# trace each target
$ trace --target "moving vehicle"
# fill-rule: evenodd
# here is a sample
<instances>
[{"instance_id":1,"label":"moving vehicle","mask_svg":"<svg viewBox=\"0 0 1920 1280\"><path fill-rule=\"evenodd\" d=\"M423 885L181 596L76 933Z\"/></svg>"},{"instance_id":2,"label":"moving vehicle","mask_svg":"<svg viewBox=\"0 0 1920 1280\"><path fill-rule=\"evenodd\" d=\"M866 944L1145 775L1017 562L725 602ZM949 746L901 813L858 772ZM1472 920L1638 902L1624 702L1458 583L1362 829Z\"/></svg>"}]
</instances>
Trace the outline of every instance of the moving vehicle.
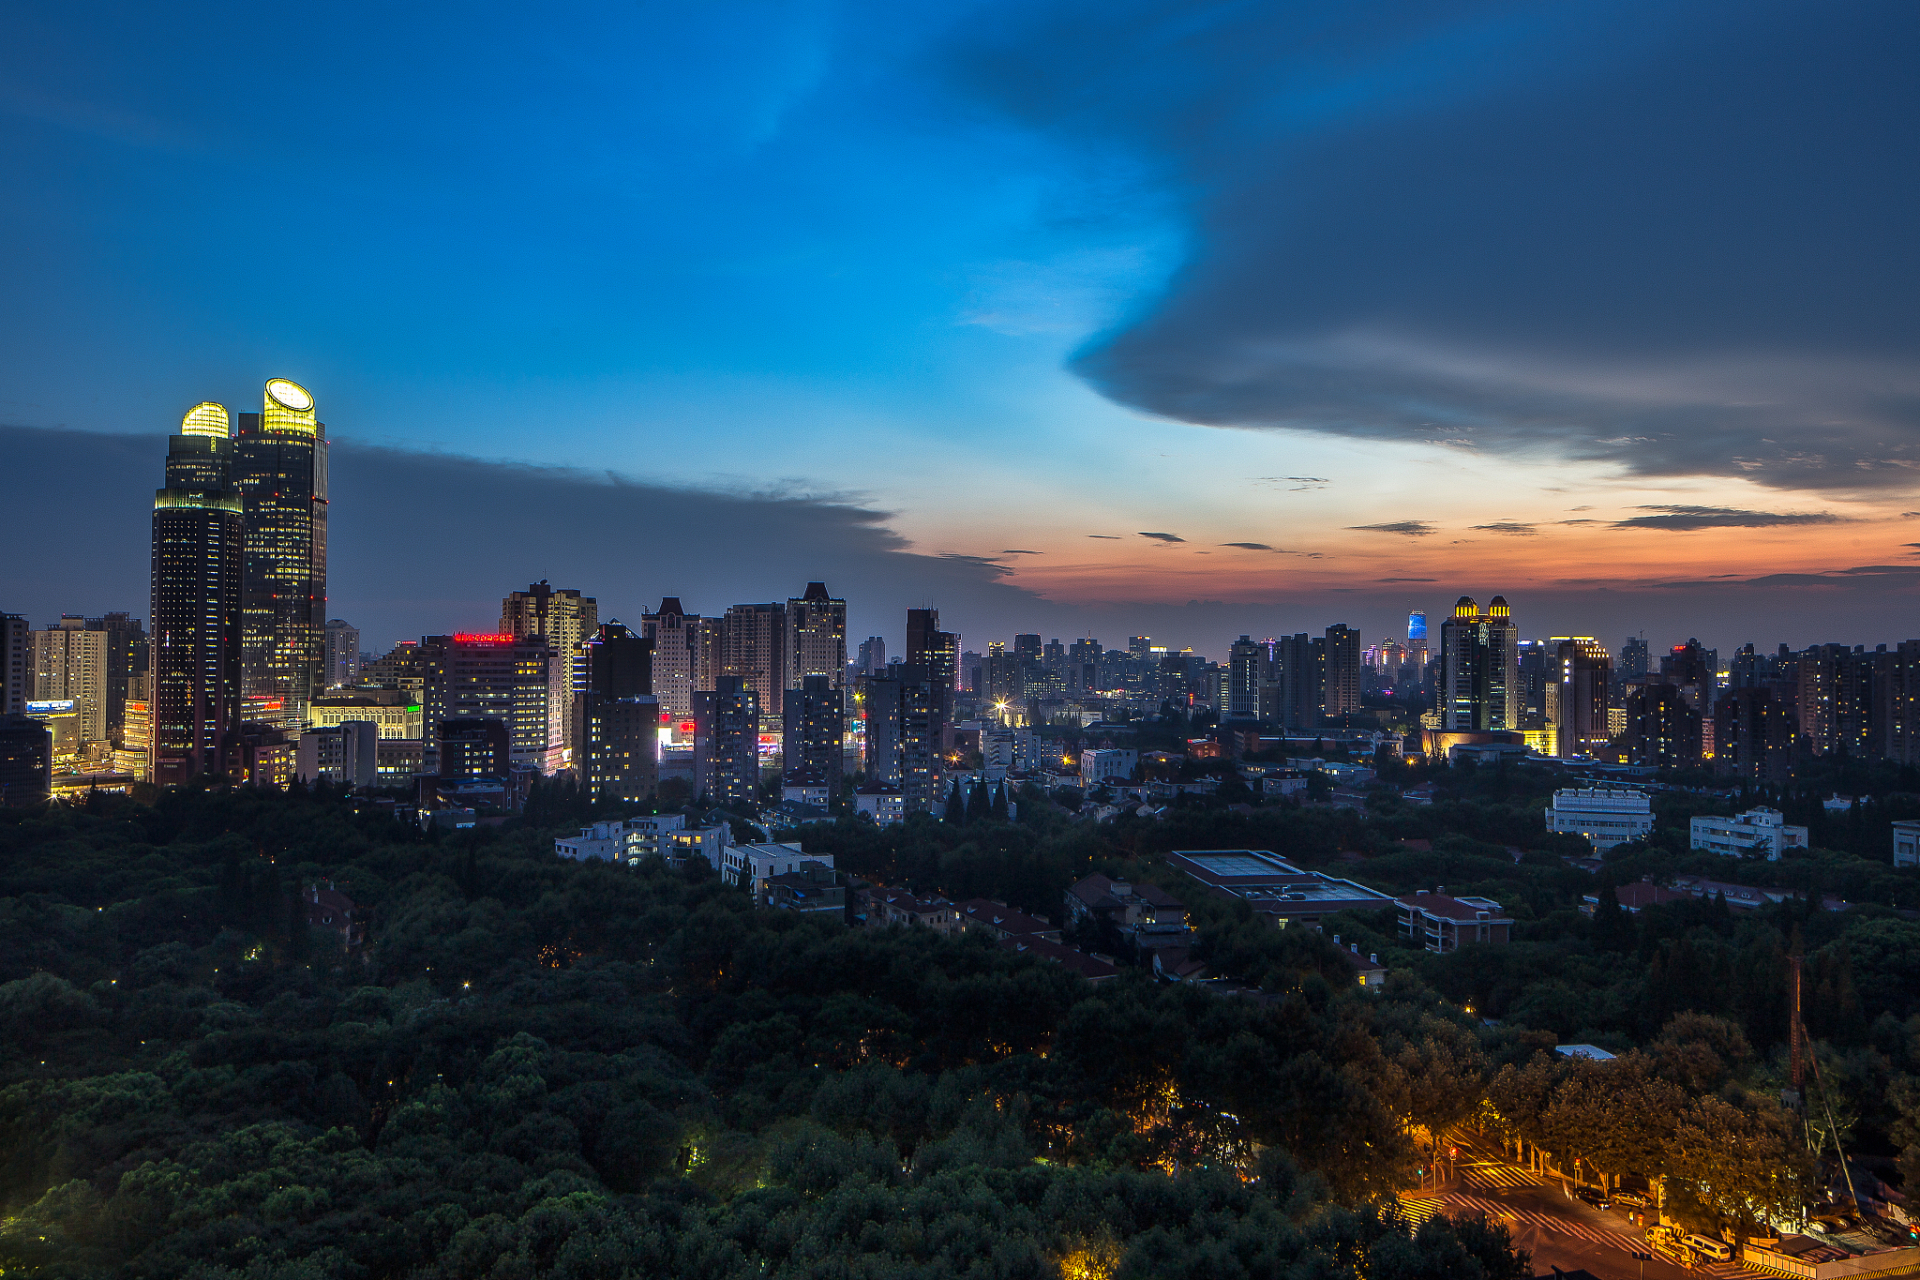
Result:
<instances>
[{"instance_id":1,"label":"moving vehicle","mask_svg":"<svg viewBox=\"0 0 1920 1280\"><path fill-rule=\"evenodd\" d=\"M1573 1188L1575 1197L1594 1207L1603 1209L1607 1208L1610 1202L1607 1194L1598 1188L1583 1185Z\"/></svg>"},{"instance_id":2,"label":"moving vehicle","mask_svg":"<svg viewBox=\"0 0 1920 1280\"><path fill-rule=\"evenodd\" d=\"M1717 1262L1727 1262L1733 1259L1733 1248L1722 1240L1697 1234L1690 1234L1684 1237L1684 1242L1697 1253Z\"/></svg>"},{"instance_id":3,"label":"moving vehicle","mask_svg":"<svg viewBox=\"0 0 1920 1280\"><path fill-rule=\"evenodd\" d=\"M1628 1190L1616 1190L1611 1197L1613 1204L1639 1209L1649 1208L1651 1202L1648 1196L1641 1193Z\"/></svg>"}]
</instances>

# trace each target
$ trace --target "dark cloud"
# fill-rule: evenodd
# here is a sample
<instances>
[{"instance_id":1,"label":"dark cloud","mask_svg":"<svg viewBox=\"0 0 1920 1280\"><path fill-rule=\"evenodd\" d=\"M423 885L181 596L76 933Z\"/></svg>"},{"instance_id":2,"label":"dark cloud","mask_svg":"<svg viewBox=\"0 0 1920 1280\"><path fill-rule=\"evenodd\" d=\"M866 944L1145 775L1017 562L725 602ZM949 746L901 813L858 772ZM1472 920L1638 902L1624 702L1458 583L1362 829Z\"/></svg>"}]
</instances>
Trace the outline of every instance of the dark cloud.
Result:
<instances>
[{"instance_id":1,"label":"dark cloud","mask_svg":"<svg viewBox=\"0 0 1920 1280\"><path fill-rule=\"evenodd\" d=\"M1277 549L1267 544L1256 542L1230 542L1218 545L1226 547L1257 551L1276 552Z\"/></svg>"},{"instance_id":2,"label":"dark cloud","mask_svg":"<svg viewBox=\"0 0 1920 1280\"><path fill-rule=\"evenodd\" d=\"M1122 540L1119 535L1087 535L1091 538L1105 540Z\"/></svg>"},{"instance_id":3,"label":"dark cloud","mask_svg":"<svg viewBox=\"0 0 1920 1280\"><path fill-rule=\"evenodd\" d=\"M1841 517L1828 513L1772 513L1706 506L1678 505L1656 505L1637 508L1655 514L1625 518L1609 526L1615 529L1658 529L1685 531L1715 528L1757 528L1840 523Z\"/></svg>"},{"instance_id":4,"label":"dark cloud","mask_svg":"<svg viewBox=\"0 0 1920 1280\"><path fill-rule=\"evenodd\" d=\"M1005 549L1000 553L1004 555L1012 554L1019 555L1037 555L1042 553L1036 550L1024 549Z\"/></svg>"},{"instance_id":5,"label":"dark cloud","mask_svg":"<svg viewBox=\"0 0 1920 1280\"><path fill-rule=\"evenodd\" d=\"M1778 487L1905 488L1920 478L1920 312L1909 305L1920 283L1910 212L1920 194L1920 158L1909 132L1920 111L1920 8L1893 0L1822 6L1633 0L1596 6L1432 5L1406 0L1336 10L1299 0L1244 6L1227 0L1006 0L974 27L957 60L968 87L1017 119L1095 154L1128 154L1188 217L1192 254L1159 298L1078 355L1075 368L1112 399L1162 416L1216 426L1290 428L1610 463L1640 475L1727 474Z\"/></svg>"},{"instance_id":6,"label":"dark cloud","mask_svg":"<svg viewBox=\"0 0 1920 1280\"><path fill-rule=\"evenodd\" d=\"M1432 583L1438 579L1422 577L1388 577L1375 580L1382 584L1409 583Z\"/></svg>"},{"instance_id":7,"label":"dark cloud","mask_svg":"<svg viewBox=\"0 0 1920 1280\"><path fill-rule=\"evenodd\" d=\"M1536 534L1537 530L1534 524L1511 521L1499 521L1493 523L1471 526L1476 530L1518 536L1530 536Z\"/></svg>"},{"instance_id":8,"label":"dark cloud","mask_svg":"<svg viewBox=\"0 0 1920 1280\"><path fill-rule=\"evenodd\" d=\"M915 554L886 524L888 513L841 500L683 490L598 474L398 451L338 440L332 448L328 611L361 627L368 647L445 630L492 630L504 593L543 578L595 594L602 617L633 622L664 595L679 595L690 611L716 613L735 603L786 598L818 579L849 600L849 634L902 634L906 606L932 600L949 629L1071 626L1078 615L999 579L1008 570L982 558ZM148 611L151 501L163 477L165 438L0 427L0 546L41 548L35 555L0 555L0 610L25 613L39 625L63 612ZM504 511L537 512L538 537L523 520L495 518ZM88 494L87 518L74 520L70 495Z\"/></svg>"},{"instance_id":9,"label":"dark cloud","mask_svg":"<svg viewBox=\"0 0 1920 1280\"><path fill-rule=\"evenodd\" d=\"M1157 540L1166 543L1182 543L1187 540L1175 534L1164 532L1152 532L1142 531L1137 535L1145 538Z\"/></svg>"},{"instance_id":10,"label":"dark cloud","mask_svg":"<svg viewBox=\"0 0 1920 1280\"><path fill-rule=\"evenodd\" d=\"M1716 579L1659 581L1648 583L1650 587L1661 590L1687 589L1711 585L1774 589L1815 587L1854 588L1865 586L1877 591L1893 588L1911 588L1920 584L1920 565L1870 565L1830 571L1779 573L1740 578L1733 582L1726 581L1723 574Z\"/></svg>"},{"instance_id":11,"label":"dark cloud","mask_svg":"<svg viewBox=\"0 0 1920 1280\"><path fill-rule=\"evenodd\" d=\"M1363 531L1371 531L1419 537L1428 536L1438 531L1430 522L1419 520L1409 520L1396 522L1354 526L1348 528Z\"/></svg>"}]
</instances>

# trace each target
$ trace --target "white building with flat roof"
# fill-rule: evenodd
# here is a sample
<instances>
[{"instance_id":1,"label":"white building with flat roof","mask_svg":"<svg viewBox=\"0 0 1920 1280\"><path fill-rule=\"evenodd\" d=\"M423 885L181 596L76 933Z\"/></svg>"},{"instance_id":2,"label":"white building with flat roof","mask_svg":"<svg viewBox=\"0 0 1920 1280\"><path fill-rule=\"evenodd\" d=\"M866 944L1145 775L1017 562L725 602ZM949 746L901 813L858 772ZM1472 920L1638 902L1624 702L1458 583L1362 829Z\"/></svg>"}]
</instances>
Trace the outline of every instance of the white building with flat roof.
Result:
<instances>
[{"instance_id":1,"label":"white building with flat roof","mask_svg":"<svg viewBox=\"0 0 1920 1280\"><path fill-rule=\"evenodd\" d=\"M1758 856L1770 861L1778 860L1786 848L1806 848L1808 844L1808 827L1785 824L1781 811L1765 807L1759 807L1732 817L1703 816L1690 819L1690 849L1713 852L1725 856Z\"/></svg>"},{"instance_id":2,"label":"white building with flat roof","mask_svg":"<svg viewBox=\"0 0 1920 1280\"><path fill-rule=\"evenodd\" d=\"M1897 867L1920 866L1920 821L1910 820L1900 820L1892 823L1893 837L1893 865Z\"/></svg>"},{"instance_id":3,"label":"white building with flat roof","mask_svg":"<svg viewBox=\"0 0 1920 1280\"><path fill-rule=\"evenodd\" d=\"M1555 791L1552 805L1544 811L1548 831L1585 836L1597 852L1649 835L1653 824L1650 797L1639 791L1621 788L1568 788Z\"/></svg>"}]
</instances>

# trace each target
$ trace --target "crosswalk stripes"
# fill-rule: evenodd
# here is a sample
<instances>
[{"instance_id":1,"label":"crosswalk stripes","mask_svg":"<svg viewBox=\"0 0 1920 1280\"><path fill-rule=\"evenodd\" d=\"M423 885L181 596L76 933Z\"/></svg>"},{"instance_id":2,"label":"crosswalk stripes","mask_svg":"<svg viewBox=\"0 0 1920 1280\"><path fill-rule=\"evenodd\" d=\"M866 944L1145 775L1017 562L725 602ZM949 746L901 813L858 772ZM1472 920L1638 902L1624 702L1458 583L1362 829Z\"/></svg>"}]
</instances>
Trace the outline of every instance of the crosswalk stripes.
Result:
<instances>
[{"instance_id":1,"label":"crosswalk stripes","mask_svg":"<svg viewBox=\"0 0 1920 1280\"><path fill-rule=\"evenodd\" d=\"M1509 1164L1490 1162L1478 1162L1459 1166L1462 1181L1469 1185L1485 1189L1530 1187L1540 1185L1538 1178L1526 1170Z\"/></svg>"},{"instance_id":2,"label":"crosswalk stripes","mask_svg":"<svg viewBox=\"0 0 1920 1280\"><path fill-rule=\"evenodd\" d=\"M1398 1212L1411 1226L1418 1227L1440 1211L1442 1203L1441 1197L1423 1197L1421 1198L1401 1198L1398 1203Z\"/></svg>"},{"instance_id":3,"label":"crosswalk stripes","mask_svg":"<svg viewBox=\"0 0 1920 1280\"><path fill-rule=\"evenodd\" d=\"M1619 1250L1632 1251L1643 1247L1643 1241L1626 1234L1592 1226L1583 1222L1536 1210L1525 1209L1469 1195L1456 1193L1448 1198L1449 1208L1458 1207L1472 1213L1483 1213L1491 1218L1512 1220L1519 1225L1534 1225L1546 1230L1568 1235Z\"/></svg>"}]
</instances>

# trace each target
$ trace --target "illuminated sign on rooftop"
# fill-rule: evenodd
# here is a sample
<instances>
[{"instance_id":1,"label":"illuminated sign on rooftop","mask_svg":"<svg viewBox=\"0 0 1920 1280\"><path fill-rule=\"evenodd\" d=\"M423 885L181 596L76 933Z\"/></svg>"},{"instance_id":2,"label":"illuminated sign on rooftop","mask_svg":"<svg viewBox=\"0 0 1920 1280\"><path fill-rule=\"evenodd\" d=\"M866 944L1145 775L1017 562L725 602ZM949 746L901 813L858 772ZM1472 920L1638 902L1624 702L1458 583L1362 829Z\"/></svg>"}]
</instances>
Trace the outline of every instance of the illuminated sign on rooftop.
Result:
<instances>
[{"instance_id":1,"label":"illuminated sign on rooftop","mask_svg":"<svg viewBox=\"0 0 1920 1280\"><path fill-rule=\"evenodd\" d=\"M514 644L514 638L511 634L489 633L455 633L452 638L456 644Z\"/></svg>"}]
</instances>

